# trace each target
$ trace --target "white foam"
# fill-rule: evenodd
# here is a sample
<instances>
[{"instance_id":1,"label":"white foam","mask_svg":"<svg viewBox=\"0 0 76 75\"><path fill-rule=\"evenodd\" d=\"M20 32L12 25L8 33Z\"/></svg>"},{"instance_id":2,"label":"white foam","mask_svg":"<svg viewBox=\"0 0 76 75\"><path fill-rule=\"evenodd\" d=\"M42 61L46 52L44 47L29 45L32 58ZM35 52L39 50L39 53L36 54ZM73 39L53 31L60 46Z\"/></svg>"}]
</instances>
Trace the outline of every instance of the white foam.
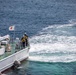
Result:
<instances>
[{"instance_id":1,"label":"white foam","mask_svg":"<svg viewBox=\"0 0 76 75\"><path fill-rule=\"evenodd\" d=\"M47 62L69 62L76 61L75 56L76 55L68 55L66 56L52 56L48 57L44 56L33 56L29 57L29 60L34 61Z\"/></svg>"},{"instance_id":2,"label":"white foam","mask_svg":"<svg viewBox=\"0 0 76 75\"><path fill-rule=\"evenodd\" d=\"M63 36L63 34L59 35L54 34L54 32L59 32L59 28L61 31L60 33L63 33L61 32L69 34L71 33L72 34L72 33L67 30L70 30L71 27L72 29L73 24L67 24L65 25L57 25L49 26L45 28L41 29L43 30L39 32L39 35L35 36L33 36L30 40L31 45L30 43L31 47L30 52L30 60L36 61L51 62L69 62L76 61L76 55L75 57L76 51L76 36L74 36L70 35L70 36L64 34ZM66 28L70 28L68 29L66 30ZM52 30L53 28L53 32Z\"/></svg>"},{"instance_id":3,"label":"white foam","mask_svg":"<svg viewBox=\"0 0 76 75\"><path fill-rule=\"evenodd\" d=\"M75 23L76 25L76 19L72 19L68 21L70 22L70 23L74 25Z\"/></svg>"}]
</instances>

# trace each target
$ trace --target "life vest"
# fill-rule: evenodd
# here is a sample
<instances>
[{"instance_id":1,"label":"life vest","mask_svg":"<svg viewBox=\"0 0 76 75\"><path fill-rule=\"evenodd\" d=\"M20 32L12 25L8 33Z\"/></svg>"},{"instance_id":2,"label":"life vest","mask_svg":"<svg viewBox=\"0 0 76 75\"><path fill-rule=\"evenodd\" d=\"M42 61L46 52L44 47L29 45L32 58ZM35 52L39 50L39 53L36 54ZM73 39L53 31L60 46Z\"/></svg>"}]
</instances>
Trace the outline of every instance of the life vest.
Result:
<instances>
[{"instance_id":1,"label":"life vest","mask_svg":"<svg viewBox=\"0 0 76 75\"><path fill-rule=\"evenodd\" d=\"M25 40L28 39L28 36L24 36Z\"/></svg>"},{"instance_id":2,"label":"life vest","mask_svg":"<svg viewBox=\"0 0 76 75\"><path fill-rule=\"evenodd\" d=\"M21 41L24 42L26 42L28 38L28 36L23 36L25 37L22 37Z\"/></svg>"},{"instance_id":3,"label":"life vest","mask_svg":"<svg viewBox=\"0 0 76 75\"><path fill-rule=\"evenodd\" d=\"M24 42L25 42L25 37L22 37L21 41Z\"/></svg>"}]
</instances>

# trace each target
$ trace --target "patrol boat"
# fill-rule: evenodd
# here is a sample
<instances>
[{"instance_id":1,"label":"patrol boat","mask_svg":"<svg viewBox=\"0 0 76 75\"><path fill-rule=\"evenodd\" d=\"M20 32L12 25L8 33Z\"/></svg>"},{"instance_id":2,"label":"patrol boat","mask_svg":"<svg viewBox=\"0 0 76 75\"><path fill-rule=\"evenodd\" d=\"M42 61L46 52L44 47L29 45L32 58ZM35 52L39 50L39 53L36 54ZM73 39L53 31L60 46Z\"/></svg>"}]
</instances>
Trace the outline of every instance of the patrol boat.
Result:
<instances>
[{"instance_id":1,"label":"patrol boat","mask_svg":"<svg viewBox=\"0 0 76 75\"><path fill-rule=\"evenodd\" d=\"M26 48L22 48L20 45L19 48L16 49L16 45L15 41L11 42L10 40L10 36L8 35L4 35L6 36L0 36L0 72L2 72L11 67L12 67L15 61L21 61L28 58L29 56L29 46L25 47Z\"/></svg>"}]
</instances>

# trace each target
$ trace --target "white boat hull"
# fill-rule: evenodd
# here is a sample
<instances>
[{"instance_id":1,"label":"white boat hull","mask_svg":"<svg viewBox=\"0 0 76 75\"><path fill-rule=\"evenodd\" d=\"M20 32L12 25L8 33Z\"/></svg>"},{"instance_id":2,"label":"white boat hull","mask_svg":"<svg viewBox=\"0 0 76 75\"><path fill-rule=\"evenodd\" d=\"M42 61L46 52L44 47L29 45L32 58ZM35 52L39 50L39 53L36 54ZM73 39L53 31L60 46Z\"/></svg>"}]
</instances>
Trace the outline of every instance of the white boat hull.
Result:
<instances>
[{"instance_id":1,"label":"white boat hull","mask_svg":"<svg viewBox=\"0 0 76 75\"><path fill-rule=\"evenodd\" d=\"M0 60L0 72L1 72L11 67L12 65L13 67L13 63L16 61L21 61L27 58L28 58L29 54L29 50L28 47L24 49L17 52L13 54L8 56L9 57L5 57L5 58Z\"/></svg>"}]
</instances>

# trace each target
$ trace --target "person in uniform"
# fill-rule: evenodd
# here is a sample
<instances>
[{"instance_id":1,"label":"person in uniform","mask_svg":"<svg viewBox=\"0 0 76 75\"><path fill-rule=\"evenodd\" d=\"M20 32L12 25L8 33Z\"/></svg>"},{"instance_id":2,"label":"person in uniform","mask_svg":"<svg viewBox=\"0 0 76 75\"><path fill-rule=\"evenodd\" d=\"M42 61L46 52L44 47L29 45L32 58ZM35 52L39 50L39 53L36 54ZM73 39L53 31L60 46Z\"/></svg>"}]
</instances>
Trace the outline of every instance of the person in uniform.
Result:
<instances>
[{"instance_id":1,"label":"person in uniform","mask_svg":"<svg viewBox=\"0 0 76 75\"><path fill-rule=\"evenodd\" d=\"M28 36L25 32L24 36L25 40L25 45L28 46L29 45L28 42Z\"/></svg>"},{"instance_id":2,"label":"person in uniform","mask_svg":"<svg viewBox=\"0 0 76 75\"><path fill-rule=\"evenodd\" d=\"M22 48L25 48L25 38L23 34L23 37L21 39Z\"/></svg>"},{"instance_id":3,"label":"person in uniform","mask_svg":"<svg viewBox=\"0 0 76 75\"><path fill-rule=\"evenodd\" d=\"M24 48L26 47L29 46L28 39L28 35L25 33L21 39L23 49Z\"/></svg>"}]
</instances>

